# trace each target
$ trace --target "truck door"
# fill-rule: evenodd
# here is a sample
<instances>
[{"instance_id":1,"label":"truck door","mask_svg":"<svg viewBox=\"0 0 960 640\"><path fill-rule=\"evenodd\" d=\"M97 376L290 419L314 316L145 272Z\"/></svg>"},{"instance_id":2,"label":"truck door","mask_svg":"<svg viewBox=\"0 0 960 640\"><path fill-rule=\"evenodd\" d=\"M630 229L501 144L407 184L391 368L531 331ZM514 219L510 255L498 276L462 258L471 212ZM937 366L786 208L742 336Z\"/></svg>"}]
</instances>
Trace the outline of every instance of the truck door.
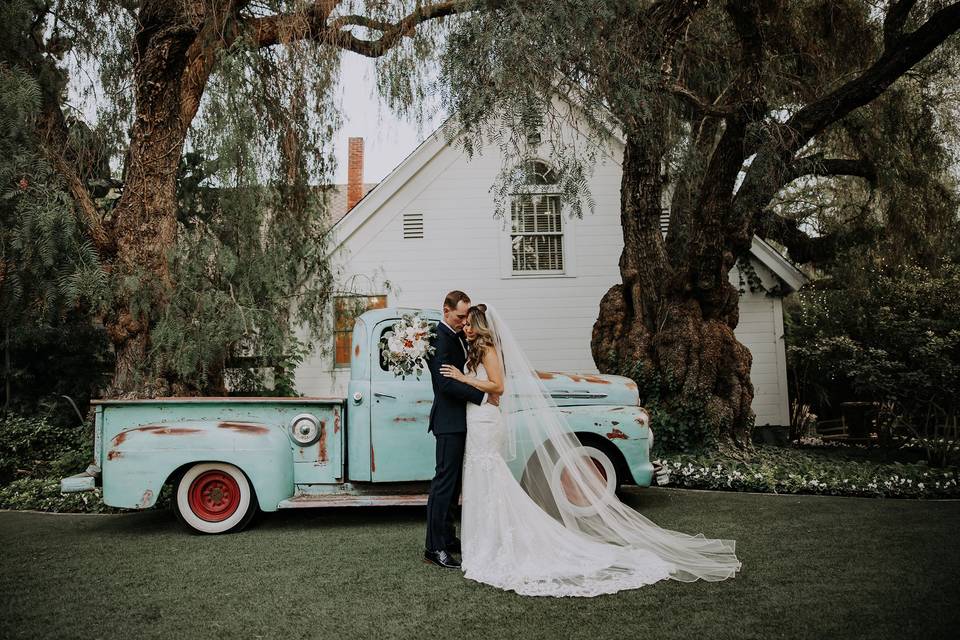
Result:
<instances>
[{"instance_id":1,"label":"truck door","mask_svg":"<svg viewBox=\"0 0 960 640\"><path fill-rule=\"evenodd\" d=\"M418 380L414 375L401 380L388 370L380 358L379 342L384 333L392 328L393 320L377 324L373 332L374 342L371 351L371 481L381 482L430 480L434 476L435 460L435 438L427 431L433 398L433 393L429 371L424 371Z\"/></svg>"}]
</instances>

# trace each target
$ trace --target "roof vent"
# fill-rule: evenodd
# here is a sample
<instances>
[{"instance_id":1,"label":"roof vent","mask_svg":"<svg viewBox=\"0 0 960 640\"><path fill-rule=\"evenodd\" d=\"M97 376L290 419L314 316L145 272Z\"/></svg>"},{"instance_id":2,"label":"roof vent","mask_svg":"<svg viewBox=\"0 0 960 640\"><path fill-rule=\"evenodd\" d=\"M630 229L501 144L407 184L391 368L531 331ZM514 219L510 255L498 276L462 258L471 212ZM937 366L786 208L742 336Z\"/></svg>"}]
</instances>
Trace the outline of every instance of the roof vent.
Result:
<instances>
[{"instance_id":1,"label":"roof vent","mask_svg":"<svg viewBox=\"0 0 960 640\"><path fill-rule=\"evenodd\" d=\"M403 239L422 239L424 236L423 217L423 213L403 213Z\"/></svg>"}]
</instances>

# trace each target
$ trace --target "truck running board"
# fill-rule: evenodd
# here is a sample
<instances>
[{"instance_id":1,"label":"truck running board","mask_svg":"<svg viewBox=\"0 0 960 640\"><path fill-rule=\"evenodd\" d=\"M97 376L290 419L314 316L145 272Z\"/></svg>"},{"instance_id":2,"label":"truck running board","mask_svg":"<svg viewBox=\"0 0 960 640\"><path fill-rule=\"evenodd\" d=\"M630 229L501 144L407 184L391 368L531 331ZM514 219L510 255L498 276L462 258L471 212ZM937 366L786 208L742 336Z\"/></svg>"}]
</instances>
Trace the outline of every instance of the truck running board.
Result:
<instances>
[{"instance_id":1,"label":"truck running board","mask_svg":"<svg viewBox=\"0 0 960 640\"><path fill-rule=\"evenodd\" d=\"M301 495L281 501L278 505L278 509L303 508L389 506L422 506L427 504L428 494L363 495L349 494L335 494L325 495L321 494L307 495Z\"/></svg>"}]
</instances>

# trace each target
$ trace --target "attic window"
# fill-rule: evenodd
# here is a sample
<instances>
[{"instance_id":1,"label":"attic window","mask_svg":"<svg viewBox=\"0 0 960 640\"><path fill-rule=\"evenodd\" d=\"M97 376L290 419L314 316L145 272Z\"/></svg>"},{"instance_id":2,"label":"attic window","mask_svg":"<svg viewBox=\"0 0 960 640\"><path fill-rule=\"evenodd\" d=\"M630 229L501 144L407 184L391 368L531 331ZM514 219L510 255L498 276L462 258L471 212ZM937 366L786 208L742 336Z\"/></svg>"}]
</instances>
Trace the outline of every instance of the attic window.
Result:
<instances>
[{"instance_id":1,"label":"attic window","mask_svg":"<svg viewBox=\"0 0 960 640\"><path fill-rule=\"evenodd\" d=\"M422 239L424 236L423 213L403 213L403 239Z\"/></svg>"},{"instance_id":2,"label":"attic window","mask_svg":"<svg viewBox=\"0 0 960 640\"><path fill-rule=\"evenodd\" d=\"M538 186L549 185L555 185L558 181L555 171L545 162L538 160L531 160L524 163L523 168L524 183L527 185L534 185Z\"/></svg>"}]
</instances>

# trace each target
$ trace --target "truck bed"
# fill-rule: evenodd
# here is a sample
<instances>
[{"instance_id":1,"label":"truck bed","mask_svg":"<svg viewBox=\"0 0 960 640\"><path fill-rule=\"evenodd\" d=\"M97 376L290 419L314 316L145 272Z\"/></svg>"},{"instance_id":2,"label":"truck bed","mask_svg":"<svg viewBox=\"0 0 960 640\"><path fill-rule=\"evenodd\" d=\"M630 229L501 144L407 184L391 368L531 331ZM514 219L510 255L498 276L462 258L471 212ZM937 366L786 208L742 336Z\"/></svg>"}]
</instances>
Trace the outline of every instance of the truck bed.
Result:
<instances>
[{"instance_id":1,"label":"truck bed","mask_svg":"<svg viewBox=\"0 0 960 640\"><path fill-rule=\"evenodd\" d=\"M91 400L92 405L148 404L165 403L212 403L219 402L242 403L262 403L266 402L277 403L313 403L344 404L347 398L334 396L324 397L270 397L238 396L217 397L211 396L199 396L197 397L173 397L142 399L109 399Z\"/></svg>"}]
</instances>

